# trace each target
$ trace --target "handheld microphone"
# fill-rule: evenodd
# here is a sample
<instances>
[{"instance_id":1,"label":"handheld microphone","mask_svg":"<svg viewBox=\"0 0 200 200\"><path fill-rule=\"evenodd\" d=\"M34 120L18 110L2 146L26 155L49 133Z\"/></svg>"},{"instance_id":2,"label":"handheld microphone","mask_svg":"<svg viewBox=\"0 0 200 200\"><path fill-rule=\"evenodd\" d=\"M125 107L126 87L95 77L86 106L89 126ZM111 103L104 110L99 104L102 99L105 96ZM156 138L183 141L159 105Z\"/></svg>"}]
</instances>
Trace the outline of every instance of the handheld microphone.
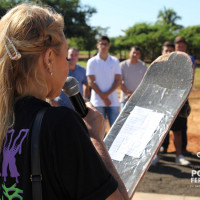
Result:
<instances>
[{"instance_id":1,"label":"handheld microphone","mask_svg":"<svg viewBox=\"0 0 200 200\"><path fill-rule=\"evenodd\" d=\"M63 87L63 91L69 98L75 110L82 118L86 116L88 112L88 110L83 99L82 95L80 94L79 85L78 81L73 77L69 76L66 81Z\"/></svg>"}]
</instances>

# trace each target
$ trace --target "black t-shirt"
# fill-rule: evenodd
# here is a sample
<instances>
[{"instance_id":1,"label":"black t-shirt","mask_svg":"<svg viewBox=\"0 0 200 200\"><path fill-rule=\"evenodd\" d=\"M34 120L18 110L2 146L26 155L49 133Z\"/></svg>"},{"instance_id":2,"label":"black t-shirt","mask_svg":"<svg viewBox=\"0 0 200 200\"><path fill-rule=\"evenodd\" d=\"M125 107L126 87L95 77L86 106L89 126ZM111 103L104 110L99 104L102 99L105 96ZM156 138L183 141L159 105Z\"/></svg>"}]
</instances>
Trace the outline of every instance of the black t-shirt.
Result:
<instances>
[{"instance_id":1,"label":"black t-shirt","mask_svg":"<svg viewBox=\"0 0 200 200\"><path fill-rule=\"evenodd\" d=\"M103 162L94 147L89 137L87 129L81 118L73 111L64 107L52 107L47 103L33 97L25 97L17 102L15 106L15 123L12 129L7 132L2 148L0 156L0 199L13 199L19 199L32 200L32 194L30 177L31 173L30 160L30 150L31 128L37 113L42 107L48 107L42 122L40 137L40 148L42 179L42 187L43 199L48 200L76 199L85 200L102 200L106 198L115 191L117 187L117 183L107 170Z\"/></svg>"}]
</instances>

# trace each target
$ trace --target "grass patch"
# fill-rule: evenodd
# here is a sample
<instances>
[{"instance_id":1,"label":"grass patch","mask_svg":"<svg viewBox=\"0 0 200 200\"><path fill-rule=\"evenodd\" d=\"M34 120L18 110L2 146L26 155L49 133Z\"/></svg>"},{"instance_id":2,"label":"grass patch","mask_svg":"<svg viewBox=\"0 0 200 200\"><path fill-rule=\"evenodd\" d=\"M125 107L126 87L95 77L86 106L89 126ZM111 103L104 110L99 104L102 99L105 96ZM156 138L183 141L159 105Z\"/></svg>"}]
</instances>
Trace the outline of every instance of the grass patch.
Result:
<instances>
[{"instance_id":1,"label":"grass patch","mask_svg":"<svg viewBox=\"0 0 200 200\"><path fill-rule=\"evenodd\" d=\"M79 51L79 58L88 58L89 56L89 52L87 51L81 51L83 50ZM96 50L91 50L90 53L90 57L91 57L98 51Z\"/></svg>"},{"instance_id":2,"label":"grass patch","mask_svg":"<svg viewBox=\"0 0 200 200\"><path fill-rule=\"evenodd\" d=\"M89 52L84 50L80 50L79 52L79 56L80 54L83 55L88 55L89 53ZM91 50L91 54L93 54L98 50Z\"/></svg>"},{"instance_id":3,"label":"grass patch","mask_svg":"<svg viewBox=\"0 0 200 200\"><path fill-rule=\"evenodd\" d=\"M199 64L196 68L195 72L194 81L194 86L200 86L200 66Z\"/></svg>"},{"instance_id":4,"label":"grass patch","mask_svg":"<svg viewBox=\"0 0 200 200\"><path fill-rule=\"evenodd\" d=\"M85 68L86 68L87 62L88 61L78 61L77 64Z\"/></svg>"},{"instance_id":5,"label":"grass patch","mask_svg":"<svg viewBox=\"0 0 200 200\"><path fill-rule=\"evenodd\" d=\"M200 64L196 66L195 74L194 81L194 86L200 86ZM88 61L78 61L78 64L85 68L86 68L87 62ZM147 64L148 67L150 64Z\"/></svg>"}]
</instances>

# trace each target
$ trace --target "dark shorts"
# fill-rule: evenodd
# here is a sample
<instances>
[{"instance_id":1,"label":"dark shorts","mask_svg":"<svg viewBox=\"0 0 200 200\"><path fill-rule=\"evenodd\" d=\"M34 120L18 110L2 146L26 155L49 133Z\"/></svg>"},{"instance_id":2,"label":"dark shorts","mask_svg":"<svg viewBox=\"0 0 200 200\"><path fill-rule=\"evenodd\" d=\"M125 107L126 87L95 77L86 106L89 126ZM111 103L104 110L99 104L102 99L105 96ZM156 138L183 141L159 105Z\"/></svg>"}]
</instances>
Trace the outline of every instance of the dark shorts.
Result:
<instances>
[{"instance_id":1,"label":"dark shorts","mask_svg":"<svg viewBox=\"0 0 200 200\"><path fill-rule=\"evenodd\" d=\"M183 130L184 127L186 123L187 119L188 118L177 117L174 122L170 130L175 131L179 131Z\"/></svg>"}]
</instances>

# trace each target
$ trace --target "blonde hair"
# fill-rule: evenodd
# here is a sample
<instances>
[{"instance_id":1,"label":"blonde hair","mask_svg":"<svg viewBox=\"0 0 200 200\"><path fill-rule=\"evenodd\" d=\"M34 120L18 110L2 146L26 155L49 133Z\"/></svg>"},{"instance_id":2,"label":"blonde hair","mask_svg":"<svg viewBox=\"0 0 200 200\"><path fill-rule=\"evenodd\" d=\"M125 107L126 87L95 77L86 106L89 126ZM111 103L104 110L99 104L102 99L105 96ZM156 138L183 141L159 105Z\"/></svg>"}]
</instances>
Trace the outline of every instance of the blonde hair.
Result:
<instances>
[{"instance_id":1,"label":"blonde hair","mask_svg":"<svg viewBox=\"0 0 200 200\"><path fill-rule=\"evenodd\" d=\"M29 92L30 85L33 84L33 80L38 78L36 77L37 71L36 64L40 55L42 54L50 47L58 54L63 40L62 33L63 35L64 22L62 16L51 9L38 6L33 4L23 3L13 8L4 16L2 18L0 22L0 87L0 147L7 131L14 123L14 106L16 98L26 96ZM10 54L15 56L16 52L13 48L12 44L21 55L21 57L12 60Z\"/></svg>"}]
</instances>

